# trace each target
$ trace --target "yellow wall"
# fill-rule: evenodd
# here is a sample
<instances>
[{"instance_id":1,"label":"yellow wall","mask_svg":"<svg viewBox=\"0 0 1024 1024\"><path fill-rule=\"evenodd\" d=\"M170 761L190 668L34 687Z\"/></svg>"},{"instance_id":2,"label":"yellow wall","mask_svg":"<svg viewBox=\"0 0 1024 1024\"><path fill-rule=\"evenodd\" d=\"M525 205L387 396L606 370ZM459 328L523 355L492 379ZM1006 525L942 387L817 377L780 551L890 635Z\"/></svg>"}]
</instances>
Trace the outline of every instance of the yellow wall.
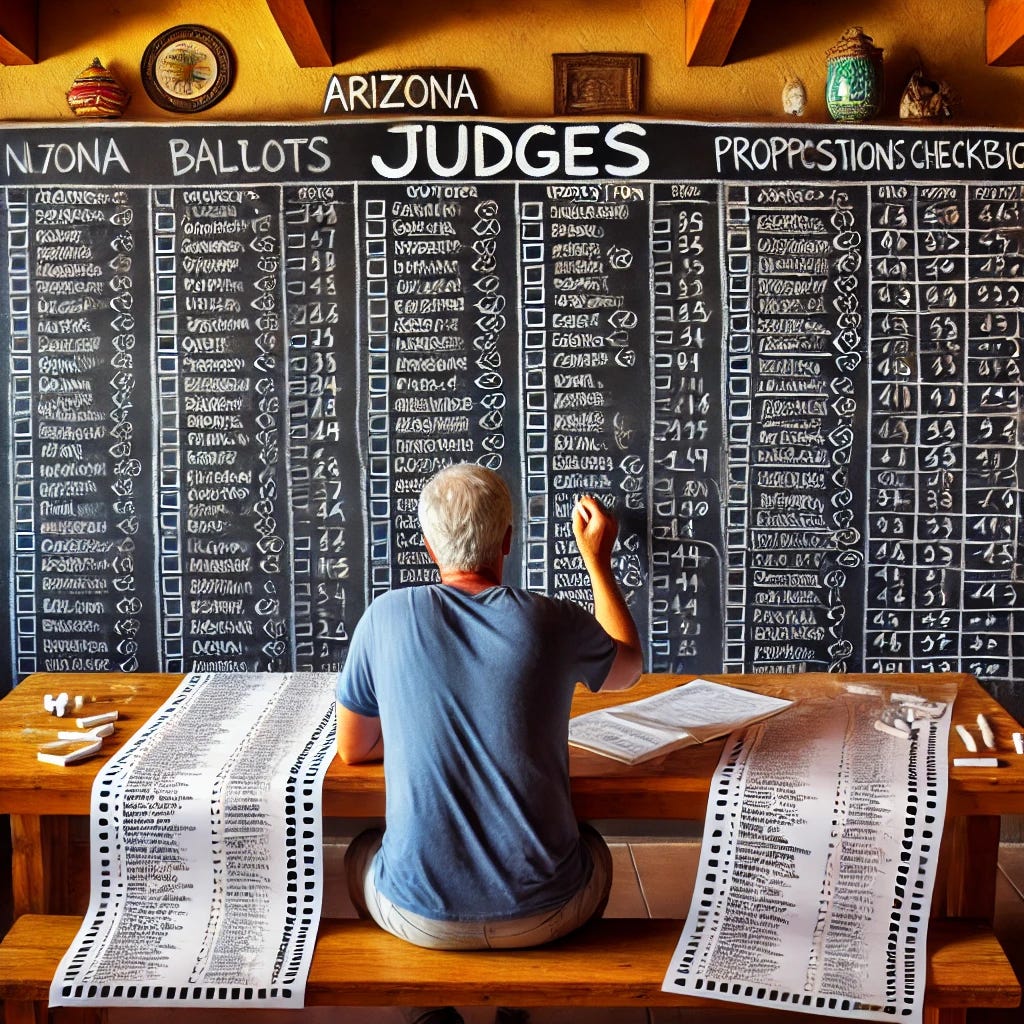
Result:
<instances>
[{"instance_id":1,"label":"yellow wall","mask_svg":"<svg viewBox=\"0 0 1024 1024\"><path fill-rule=\"evenodd\" d=\"M824 51L855 21L885 50L888 89L882 119L895 120L899 96L910 70L922 59L931 73L945 77L960 97L956 124L1024 125L1024 68L988 68L984 59L984 6L982 0L858 0L849 6L828 0L754 0L724 68L686 68L683 58L683 0L335 0L338 72L453 65L480 69L487 87L485 114L542 118L552 112L551 53L617 50L645 53L643 114L655 117L723 121L782 119L780 93L787 76L800 76L808 91L807 121L828 121L824 105ZM190 117L165 113L150 102L141 85L138 66L147 42L164 29L189 21L206 25L226 37L237 58L236 82L228 97L201 117L219 120L318 118L331 68L298 69L263 0L40 0L39 63L26 67L0 67L0 119L52 121L71 117L63 97L73 77L97 55L134 94L125 117L138 120Z\"/></svg>"}]
</instances>

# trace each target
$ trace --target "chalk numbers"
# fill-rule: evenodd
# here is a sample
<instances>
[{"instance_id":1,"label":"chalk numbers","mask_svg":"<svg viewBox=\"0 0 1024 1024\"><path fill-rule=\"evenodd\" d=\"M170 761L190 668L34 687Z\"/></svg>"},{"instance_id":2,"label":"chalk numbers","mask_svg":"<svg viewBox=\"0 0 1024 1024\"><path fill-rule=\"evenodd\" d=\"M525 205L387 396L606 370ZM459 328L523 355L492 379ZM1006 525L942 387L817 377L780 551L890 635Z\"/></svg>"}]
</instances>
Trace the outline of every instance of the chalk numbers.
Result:
<instances>
[{"instance_id":1,"label":"chalk numbers","mask_svg":"<svg viewBox=\"0 0 1024 1024\"><path fill-rule=\"evenodd\" d=\"M872 283L869 556L866 668L876 670L964 670L985 677L1010 677L1016 673L1012 640L1020 600L1018 563L1019 497L1020 317L1024 296L1018 240L1024 216L1019 186L919 186L897 201L871 189L871 246Z\"/></svg>"},{"instance_id":2,"label":"chalk numbers","mask_svg":"<svg viewBox=\"0 0 1024 1024\"><path fill-rule=\"evenodd\" d=\"M716 196L705 187L671 187L656 194L651 240L655 300L654 315L653 435L651 575L651 670L656 671L698 671L698 652L718 640L707 635L707 621L718 618L709 611L717 601L716 586L708 576L708 547L703 541L718 514L717 490L709 486L711 453L719 444L718 418L712 406L711 389L717 387L718 363L711 340L720 332L711 257L718 246Z\"/></svg>"}]
</instances>

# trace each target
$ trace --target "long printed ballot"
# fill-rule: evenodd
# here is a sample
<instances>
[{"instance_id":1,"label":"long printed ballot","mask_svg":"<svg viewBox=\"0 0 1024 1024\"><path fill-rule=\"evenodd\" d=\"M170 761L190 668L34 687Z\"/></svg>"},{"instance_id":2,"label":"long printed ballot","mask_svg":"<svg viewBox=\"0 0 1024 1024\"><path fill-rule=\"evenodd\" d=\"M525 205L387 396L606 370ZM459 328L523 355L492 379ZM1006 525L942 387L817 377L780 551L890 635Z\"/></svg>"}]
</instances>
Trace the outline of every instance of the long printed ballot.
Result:
<instances>
[{"instance_id":1,"label":"long printed ballot","mask_svg":"<svg viewBox=\"0 0 1024 1024\"><path fill-rule=\"evenodd\" d=\"M730 735L713 780L694 895L686 923L663 985L666 991L799 1011L872 1020L921 1020L926 974L926 935L945 809L950 705L901 694L893 698L857 691L799 702L786 713Z\"/></svg>"},{"instance_id":2,"label":"long printed ballot","mask_svg":"<svg viewBox=\"0 0 1024 1024\"><path fill-rule=\"evenodd\" d=\"M210 674L192 674L98 775L92 791L91 828L92 887L90 905L82 927L56 972L50 991L51 1006L99 1005L301 1007L320 916L322 885L321 787L335 748L333 674Z\"/></svg>"}]
</instances>

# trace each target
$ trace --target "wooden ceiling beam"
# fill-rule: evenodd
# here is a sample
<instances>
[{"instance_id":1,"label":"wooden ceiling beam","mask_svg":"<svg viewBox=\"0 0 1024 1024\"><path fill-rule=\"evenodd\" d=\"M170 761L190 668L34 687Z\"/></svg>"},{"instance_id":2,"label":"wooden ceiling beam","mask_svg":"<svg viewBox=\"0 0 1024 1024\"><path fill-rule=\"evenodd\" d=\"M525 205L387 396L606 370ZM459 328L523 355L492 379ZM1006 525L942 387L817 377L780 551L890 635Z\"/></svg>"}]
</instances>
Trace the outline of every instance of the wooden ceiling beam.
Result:
<instances>
[{"instance_id":1,"label":"wooden ceiling beam","mask_svg":"<svg viewBox=\"0 0 1024 1024\"><path fill-rule=\"evenodd\" d=\"M723 66L726 60L730 49L749 7L750 0L685 0L685 42L686 64L690 66Z\"/></svg>"},{"instance_id":2,"label":"wooden ceiling beam","mask_svg":"<svg viewBox=\"0 0 1024 1024\"><path fill-rule=\"evenodd\" d=\"M986 60L989 65L1000 66L1011 66L1024 64L1024 5L1018 0L989 0L986 6Z\"/></svg>"},{"instance_id":3,"label":"wooden ceiling beam","mask_svg":"<svg viewBox=\"0 0 1024 1024\"><path fill-rule=\"evenodd\" d=\"M0 65L27 65L37 63L38 13L37 0L5 0L0 7Z\"/></svg>"},{"instance_id":4,"label":"wooden ceiling beam","mask_svg":"<svg viewBox=\"0 0 1024 1024\"><path fill-rule=\"evenodd\" d=\"M267 4L287 44L292 52L297 65L301 67L329 67L333 65L333 33L332 29L333 7L331 0L267 0Z\"/></svg>"}]
</instances>

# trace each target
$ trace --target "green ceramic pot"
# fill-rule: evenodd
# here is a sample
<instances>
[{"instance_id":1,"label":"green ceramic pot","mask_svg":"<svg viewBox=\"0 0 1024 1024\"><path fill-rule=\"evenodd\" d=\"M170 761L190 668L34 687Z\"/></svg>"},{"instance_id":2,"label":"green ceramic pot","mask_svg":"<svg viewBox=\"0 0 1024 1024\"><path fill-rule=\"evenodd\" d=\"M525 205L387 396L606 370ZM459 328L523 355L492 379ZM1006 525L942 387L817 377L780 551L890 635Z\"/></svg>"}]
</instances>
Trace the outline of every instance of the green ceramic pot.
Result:
<instances>
[{"instance_id":1,"label":"green ceramic pot","mask_svg":"<svg viewBox=\"0 0 1024 1024\"><path fill-rule=\"evenodd\" d=\"M826 102L830 116L836 121L845 122L863 121L876 115L880 107L882 91L882 52L858 26L848 30L834 47L827 51Z\"/></svg>"}]
</instances>

